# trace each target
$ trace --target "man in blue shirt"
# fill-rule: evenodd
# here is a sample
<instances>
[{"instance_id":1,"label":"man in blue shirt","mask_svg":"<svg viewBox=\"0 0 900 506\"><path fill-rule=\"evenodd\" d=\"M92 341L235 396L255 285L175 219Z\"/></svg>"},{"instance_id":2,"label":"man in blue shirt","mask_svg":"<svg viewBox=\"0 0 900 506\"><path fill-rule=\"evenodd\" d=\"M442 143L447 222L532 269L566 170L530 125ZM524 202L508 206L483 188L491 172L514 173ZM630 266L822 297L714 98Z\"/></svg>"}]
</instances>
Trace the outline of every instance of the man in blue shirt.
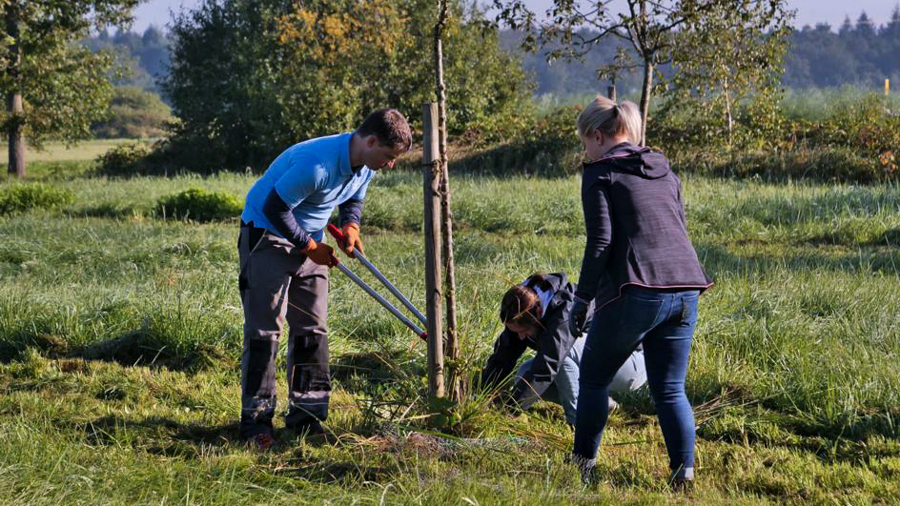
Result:
<instances>
[{"instance_id":1,"label":"man in blue shirt","mask_svg":"<svg viewBox=\"0 0 900 506\"><path fill-rule=\"evenodd\" d=\"M332 248L324 243L324 229L335 207L339 207L339 219L346 241L340 246L350 255L355 247L363 251L359 226L368 184L379 169L392 167L397 158L411 146L411 134L406 118L397 110L383 109L372 112L354 132L312 139L292 146L277 157L248 193L242 217L238 246L241 265L239 283L245 318L242 364L242 396L241 435L264 449L273 444L272 421L276 404L274 363L285 318L290 326L287 362L289 404L286 425L301 433L322 433L321 421L326 420L331 389L328 359L327 324L328 271L337 261Z\"/></svg>"}]
</instances>

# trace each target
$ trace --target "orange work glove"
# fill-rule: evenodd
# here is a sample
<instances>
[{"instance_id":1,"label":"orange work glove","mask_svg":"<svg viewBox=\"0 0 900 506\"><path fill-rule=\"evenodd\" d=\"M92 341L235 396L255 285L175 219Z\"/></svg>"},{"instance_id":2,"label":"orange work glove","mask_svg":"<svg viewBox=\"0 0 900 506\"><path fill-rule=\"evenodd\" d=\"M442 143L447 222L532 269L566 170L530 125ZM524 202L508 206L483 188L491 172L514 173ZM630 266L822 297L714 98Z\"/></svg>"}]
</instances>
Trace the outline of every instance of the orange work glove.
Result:
<instances>
[{"instance_id":1,"label":"orange work glove","mask_svg":"<svg viewBox=\"0 0 900 506\"><path fill-rule=\"evenodd\" d=\"M321 244L310 238L309 239L307 245L301 252L307 256L310 260L319 265L324 265L329 267L333 267L337 265L338 259L335 257L333 248L325 244Z\"/></svg>"},{"instance_id":2,"label":"orange work glove","mask_svg":"<svg viewBox=\"0 0 900 506\"><path fill-rule=\"evenodd\" d=\"M364 251L363 244L360 238L360 229L358 224L354 223L347 223L342 228L342 232L345 240L341 246L348 256L355 258L353 251L356 247L364 256Z\"/></svg>"}]
</instances>

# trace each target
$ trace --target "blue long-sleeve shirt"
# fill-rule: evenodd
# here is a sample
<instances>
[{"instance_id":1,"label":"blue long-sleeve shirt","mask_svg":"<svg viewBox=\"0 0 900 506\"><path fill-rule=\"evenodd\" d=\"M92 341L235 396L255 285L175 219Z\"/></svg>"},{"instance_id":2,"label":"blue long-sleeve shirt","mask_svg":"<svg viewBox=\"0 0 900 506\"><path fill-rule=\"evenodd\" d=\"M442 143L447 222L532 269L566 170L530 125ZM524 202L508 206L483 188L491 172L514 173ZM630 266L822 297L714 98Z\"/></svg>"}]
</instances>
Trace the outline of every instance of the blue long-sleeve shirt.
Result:
<instances>
[{"instance_id":1,"label":"blue long-sleeve shirt","mask_svg":"<svg viewBox=\"0 0 900 506\"><path fill-rule=\"evenodd\" d=\"M321 242L324 236L323 231L335 207L340 206L342 224L350 222L359 223L368 185L376 173L367 167L350 168L349 147L352 132L305 141L290 147L275 159L261 178L254 185L248 193L242 217L243 221L286 238L299 247L305 247L309 237Z\"/></svg>"}]
</instances>

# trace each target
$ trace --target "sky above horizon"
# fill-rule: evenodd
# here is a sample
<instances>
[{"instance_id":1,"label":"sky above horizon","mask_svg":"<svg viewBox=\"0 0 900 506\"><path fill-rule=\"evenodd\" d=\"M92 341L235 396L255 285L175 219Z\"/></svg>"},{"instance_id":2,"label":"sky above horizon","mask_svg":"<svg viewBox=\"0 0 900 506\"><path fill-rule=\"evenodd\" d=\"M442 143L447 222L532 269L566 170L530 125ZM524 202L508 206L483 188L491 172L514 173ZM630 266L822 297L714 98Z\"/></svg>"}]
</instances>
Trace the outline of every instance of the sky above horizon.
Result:
<instances>
[{"instance_id":1,"label":"sky above horizon","mask_svg":"<svg viewBox=\"0 0 900 506\"><path fill-rule=\"evenodd\" d=\"M898 1L884 0L856 0L848 5L848 2L833 0L788 0L788 5L797 12L793 25L799 28L808 25L812 26L817 23L826 22L836 30L847 16L854 22L864 10L877 26L885 24L889 19ZM140 5L135 11L135 22L131 29L141 32L151 25L164 28L172 18L172 12L178 12L183 9L191 10L200 5L202 0L148 0ZM537 13L542 13L552 4L552 0L525 0L525 3ZM487 3L481 0L480 4Z\"/></svg>"}]
</instances>

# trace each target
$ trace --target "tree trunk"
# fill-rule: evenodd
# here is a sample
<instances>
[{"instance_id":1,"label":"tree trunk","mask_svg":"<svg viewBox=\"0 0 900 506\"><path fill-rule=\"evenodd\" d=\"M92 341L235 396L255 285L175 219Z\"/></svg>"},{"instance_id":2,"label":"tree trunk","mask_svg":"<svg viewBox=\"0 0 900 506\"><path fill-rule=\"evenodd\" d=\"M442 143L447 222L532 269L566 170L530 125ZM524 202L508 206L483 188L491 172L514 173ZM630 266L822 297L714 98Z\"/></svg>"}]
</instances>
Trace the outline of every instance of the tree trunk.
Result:
<instances>
[{"instance_id":1,"label":"tree trunk","mask_svg":"<svg viewBox=\"0 0 900 506\"><path fill-rule=\"evenodd\" d=\"M654 66L653 61L645 57L644 73L641 99L640 101L641 119L642 117L641 138L640 145L642 146L646 145L646 134L649 111L650 95L651 95Z\"/></svg>"},{"instance_id":2,"label":"tree trunk","mask_svg":"<svg viewBox=\"0 0 900 506\"><path fill-rule=\"evenodd\" d=\"M728 77L725 77L723 85L723 90L726 108L726 117L728 133L728 143L729 149L733 146L733 119Z\"/></svg>"},{"instance_id":3,"label":"tree trunk","mask_svg":"<svg viewBox=\"0 0 900 506\"><path fill-rule=\"evenodd\" d=\"M448 364L448 380L447 385L451 399L458 402L460 396L458 366L459 347L458 342L455 291L455 265L453 249L452 215L451 208L451 194L449 182L447 148L446 101L443 74L442 33L447 18L447 0L439 0L439 19L435 26L434 41L434 49L436 85L436 92L438 104L440 172L441 176L440 183L443 250L444 267L446 275L444 291L447 317L447 340L445 354Z\"/></svg>"},{"instance_id":4,"label":"tree trunk","mask_svg":"<svg viewBox=\"0 0 900 506\"><path fill-rule=\"evenodd\" d=\"M20 67L22 55L22 51L19 41L19 19L18 6L14 1L6 5L5 14L6 28L8 36L12 39L12 43L9 47L8 58L7 74L13 87L7 92L7 110L9 114L9 118L6 132L9 146L8 173L22 179L25 175L25 142L22 132L24 120L23 113L23 101L21 91Z\"/></svg>"}]
</instances>

